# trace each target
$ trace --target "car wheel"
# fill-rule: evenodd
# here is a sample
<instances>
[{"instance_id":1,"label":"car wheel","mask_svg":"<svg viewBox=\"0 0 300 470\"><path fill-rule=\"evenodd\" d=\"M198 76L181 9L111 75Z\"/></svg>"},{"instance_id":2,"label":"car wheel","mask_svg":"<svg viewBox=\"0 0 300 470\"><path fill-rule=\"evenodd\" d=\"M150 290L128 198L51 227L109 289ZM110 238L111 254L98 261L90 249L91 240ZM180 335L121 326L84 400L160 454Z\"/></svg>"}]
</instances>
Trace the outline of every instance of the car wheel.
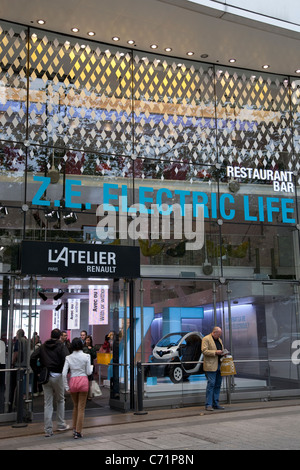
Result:
<instances>
[{"instance_id":1,"label":"car wheel","mask_svg":"<svg viewBox=\"0 0 300 470\"><path fill-rule=\"evenodd\" d=\"M181 365L177 364L173 366L172 366L169 373L169 376L172 382L176 384L182 382L183 378L183 370Z\"/></svg>"}]
</instances>

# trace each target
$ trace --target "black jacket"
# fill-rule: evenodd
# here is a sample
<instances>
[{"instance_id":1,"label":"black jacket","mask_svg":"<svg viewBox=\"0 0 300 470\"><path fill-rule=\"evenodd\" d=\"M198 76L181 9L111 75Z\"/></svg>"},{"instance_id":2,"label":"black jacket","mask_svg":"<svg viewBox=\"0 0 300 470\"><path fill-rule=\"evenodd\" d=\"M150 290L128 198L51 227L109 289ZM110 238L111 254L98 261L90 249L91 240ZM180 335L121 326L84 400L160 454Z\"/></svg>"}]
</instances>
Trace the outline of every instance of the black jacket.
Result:
<instances>
[{"instance_id":1,"label":"black jacket","mask_svg":"<svg viewBox=\"0 0 300 470\"><path fill-rule=\"evenodd\" d=\"M47 367L50 372L61 373L65 362L65 358L68 354L68 351L60 340L53 339L49 339L36 350L32 354L30 360L30 366L34 372L39 372L39 368L37 363L39 359L40 367Z\"/></svg>"}]
</instances>

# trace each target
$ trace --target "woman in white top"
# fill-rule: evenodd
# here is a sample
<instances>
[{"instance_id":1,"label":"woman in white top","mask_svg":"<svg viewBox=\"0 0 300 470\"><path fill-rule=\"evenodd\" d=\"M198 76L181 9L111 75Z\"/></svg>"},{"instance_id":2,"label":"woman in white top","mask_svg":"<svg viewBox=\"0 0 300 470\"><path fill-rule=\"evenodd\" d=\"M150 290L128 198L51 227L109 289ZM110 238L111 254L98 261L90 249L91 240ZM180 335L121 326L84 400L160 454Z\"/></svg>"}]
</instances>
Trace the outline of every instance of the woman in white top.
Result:
<instances>
[{"instance_id":1,"label":"woman in white top","mask_svg":"<svg viewBox=\"0 0 300 470\"><path fill-rule=\"evenodd\" d=\"M70 392L74 406L72 417L74 438L82 438L82 430L86 403L89 387L88 375L91 375L92 371L92 367L90 361L90 356L82 351L83 345L80 338L74 338L72 342L72 347L73 353L66 357L64 367L62 372L65 390ZM68 384L67 375L70 370L70 380Z\"/></svg>"}]
</instances>

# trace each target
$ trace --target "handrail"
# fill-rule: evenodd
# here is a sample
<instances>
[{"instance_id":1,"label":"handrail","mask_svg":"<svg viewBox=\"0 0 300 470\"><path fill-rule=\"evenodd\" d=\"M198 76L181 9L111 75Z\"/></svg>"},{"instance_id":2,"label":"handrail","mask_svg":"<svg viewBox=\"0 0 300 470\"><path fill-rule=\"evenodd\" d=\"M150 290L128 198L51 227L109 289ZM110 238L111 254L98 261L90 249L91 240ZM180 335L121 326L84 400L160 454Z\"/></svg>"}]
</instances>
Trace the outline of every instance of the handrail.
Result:
<instances>
[{"instance_id":1,"label":"handrail","mask_svg":"<svg viewBox=\"0 0 300 470\"><path fill-rule=\"evenodd\" d=\"M180 361L182 360L175 361L175 360L171 362L166 361L164 362L147 362L141 363L142 366L151 365L151 366L162 365L172 364L176 363L179 364L201 364L204 362L202 361ZM233 359L234 363L245 363L250 362L248 363L255 362L291 362L294 360L290 359L283 359L277 358L279 359L253 359L249 360L245 359L241 359L239 360Z\"/></svg>"},{"instance_id":2,"label":"handrail","mask_svg":"<svg viewBox=\"0 0 300 470\"><path fill-rule=\"evenodd\" d=\"M202 361L182 361L178 360L180 361L164 362L145 362L141 363L141 366L145 366L149 365L154 366L172 364L176 363L181 364L201 364L204 362ZM277 358L279 359L253 359L249 360L245 359L239 360L233 359L235 364L236 363L267 362L293 362L293 360L291 359L283 359ZM21 368L5 369L0 369L0 372L7 372L21 370L28 370L28 368L24 367L19 367ZM106 366L130 366L130 364L126 363L110 363Z\"/></svg>"}]
</instances>

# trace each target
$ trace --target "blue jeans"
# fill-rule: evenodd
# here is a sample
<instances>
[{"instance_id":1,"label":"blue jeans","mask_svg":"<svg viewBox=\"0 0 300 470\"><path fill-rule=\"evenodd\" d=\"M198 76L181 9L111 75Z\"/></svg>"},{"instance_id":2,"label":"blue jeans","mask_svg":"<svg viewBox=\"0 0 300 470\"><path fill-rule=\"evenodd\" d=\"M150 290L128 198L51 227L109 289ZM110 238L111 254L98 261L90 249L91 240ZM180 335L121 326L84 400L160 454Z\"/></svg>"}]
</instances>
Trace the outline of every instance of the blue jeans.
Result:
<instances>
[{"instance_id":1,"label":"blue jeans","mask_svg":"<svg viewBox=\"0 0 300 470\"><path fill-rule=\"evenodd\" d=\"M218 407L219 405L219 397L221 386L222 381L222 377L220 371L220 366L219 364L217 371L212 372L210 371L205 371L206 379L207 377L206 399L206 407L210 406L214 407Z\"/></svg>"}]
</instances>

